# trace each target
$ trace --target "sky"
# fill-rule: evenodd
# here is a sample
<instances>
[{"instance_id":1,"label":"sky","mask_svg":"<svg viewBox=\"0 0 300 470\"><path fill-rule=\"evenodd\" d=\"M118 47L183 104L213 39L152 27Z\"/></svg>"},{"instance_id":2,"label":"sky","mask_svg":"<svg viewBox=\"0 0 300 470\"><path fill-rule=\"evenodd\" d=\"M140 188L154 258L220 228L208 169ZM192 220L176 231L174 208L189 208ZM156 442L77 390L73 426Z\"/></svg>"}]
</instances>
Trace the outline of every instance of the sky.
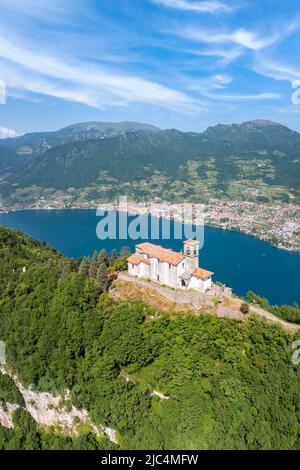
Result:
<instances>
[{"instance_id":1,"label":"sky","mask_svg":"<svg viewBox=\"0 0 300 470\"><path fill-rule=\"evenodd\" d=\"M39 0L0 0L0 137L11 137L32 131L55 130L76 122L93 121L135 121L151 123L162 128L202 131L210 125L237 123L254 119L270 119L300 131L300 106L297 91L300 86L300 0Z\"/></svg>"}]
</instances>

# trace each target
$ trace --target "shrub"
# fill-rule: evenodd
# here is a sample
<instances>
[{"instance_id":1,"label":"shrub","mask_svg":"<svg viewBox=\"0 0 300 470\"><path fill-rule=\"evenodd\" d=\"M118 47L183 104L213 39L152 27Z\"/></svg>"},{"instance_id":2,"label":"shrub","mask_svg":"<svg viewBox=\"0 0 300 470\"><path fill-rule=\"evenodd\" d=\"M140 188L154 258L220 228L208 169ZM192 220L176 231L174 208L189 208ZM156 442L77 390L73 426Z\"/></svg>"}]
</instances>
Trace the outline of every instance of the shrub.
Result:
<instances>
[{"instance_id":1,"label":"shrub","mask_svg":"<svg viewBox=\"0 0 300 470\"><path fill-rule=\"evenodd\" d=\"M240 307L240 311L244 314L248 314L249 312L249 307L248 303L242 303Z\"/></svg>"}]
</instances>

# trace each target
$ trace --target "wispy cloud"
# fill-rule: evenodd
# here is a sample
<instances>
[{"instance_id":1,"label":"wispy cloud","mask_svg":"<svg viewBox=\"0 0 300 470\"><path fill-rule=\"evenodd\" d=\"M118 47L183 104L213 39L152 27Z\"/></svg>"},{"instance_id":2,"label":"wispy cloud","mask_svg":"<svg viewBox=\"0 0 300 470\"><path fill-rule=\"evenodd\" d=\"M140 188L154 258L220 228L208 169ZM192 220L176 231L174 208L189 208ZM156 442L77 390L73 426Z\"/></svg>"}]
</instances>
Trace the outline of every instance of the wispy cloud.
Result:
<instances>
[{"instance_id":1,"label":"wispy cloud","mask_svg":"<svg viewBox=\"0 0 300 470\"><path fill-rule=\"evenodd\" d=\"M261 36L255 32L249 31L243 28L237 29L235 31L227 33L219 33L215 31L195 28L196 27L185 26L187 27L181 27L171 32L187 39L208 44L216 44L233 43L248 49L255 50L259 50L268 47L278 40L280 36L279 33L269 34L265 36Z\"/></svg>"},{"instance_id":2,"label":"wispy cloud","mask_svg":"<svg viewBox=\"0 0 300 470\"><path fill-rule=\"evenodd\" d=\"M228 75L224 74L218 74L200 79L191 79L187 81L185 80L187 89L197 92L198 95L202 95L208 97L209 90L223 89L232 83L232 77Z\"/></svg>"},{"instance_id":3,"label":"wispy cloud","mask_svg":"<svg viewBox=\"0 0 300 470\"><path fill-rule=\"evenodd\" d=\"M216 64L220 66L224 66L228 65L242 55L243 51L242 47L230 47L232 48L224 49L211 48L205 49L190 49L186 51L196 56L200 56L215 57L219 58Z\"/></svg>"},{"instance_id":4,"label":"wispy cloud","mask_svg":"<svg viewBox=\"0 0 300 470\"><path fill-rule=\"evenodd\" d=\"M277 80L289 81L291 82L295 80L300 80L300 68L271 60L268 57L262 56L256 58L256 60L253 66L253 70L258 73L267 77Z\"/></svg>"},{"instance_id":5,"label":"wispy cloud","mask_svg":"<svg viewBox=\"0 0 300 470\"><path fill-rule=\"evenodd\" d=\"M193 12L204 13L213 13L223 11L230 11L232 8L225 4L218 1L198 1L194 2L187 0L152 0L153 3L160 4L166 7Z\"/></svg>"},{"instance_id":6,"label":"wispy cloud","mask_svg":"<svg viewBox=\"0 0 300 470\"><path fill-rule=\"evenodd\" d=\"M271 107L285 105L280 99L290 85L273 81L285 80L291 82L300 78L298 52L300 20L298 0L291 0L285 5L286 15L280 6L269 9L269 0L261 0L258 12L256 2L228 0L149 0L145 2L111 2L88 0L0 0L0 80L6 81L9 106L13 109L30 109L33 100L38 110L47 105L50 111L59 108L61 120L82 119L82 113L99 117L152 120L167 128L169 118L186 127L198 120L193 117L200 114L202 119L209 115L214 121L221 112L228 112L234 121L240 113L248 119L250 110L267 109L272 114ZM8 128L15 128L14 113L10 111L6 122L1 123ZM37 114L31 113L25 125L39 125ZM96 109L85 109L81 106L71 106L68 102L76 102Z\"/></svg>"},{"instance_id":7,"label":"wispy cloud","mask_svg":"<svg viewBox=\"0 0 300 470\"><path fill-rule=\"evenodd\" d=\"M232 77L229 76L225 74L217 74L213 76L213 80L217 87L218 86L222 86L229 85L232 81Z\"/></svg>"},{"instance_id":8,"label":"wispy cloud","mask_svg":"<svg viewBox=\"0 0 300 470\"><path fill-rule=\"evenodd\" d=\"M0 139L9 138L15 137L17 135L16 131L5 127L0 127Z\"/></svg>"},{"instance_id":9,"label":"wispy cloud","mask_svg":"<svg viewBox=\"0 0 300 470\"><path fill-rule=\"evenodd\" d=\"M244 95L219 94L205 93L205 96L212 99L216 100L225 101L254 101L271 100L280 99L281 95L277 93L263 93Z\"/></svg>"},{"instance_id":10,"label":"wispy cloud","mask_svg":"<svg viewBox=\"0 0 300 470\"><path fill-rule=\"evenodd\" d=\"M4 60L2 64L2 75L8 86L25 89L29 91L80 102L94 107L103 108L108 105L121 106L136 102L158 105L169 109L186 113L200 112L200 107L193 98L182 92L155 82L132 75L117 74L97 65L75 59L72 64L58 57L46 55L32 51L31 47L24 48L9 41L3 37L0 37L0 56Z\"/></svg>"},{"instance_id":11,"label":"wispy cloud","mask_svg":"<svg viewBox=\"0 0 300 470\"><path fill-rule=\"evenodd\" d=\"M23 20L27 18L31 20L37 19L49 23L53 22L58 23L62 22L66 23L70 22L71 15L66 13L71 12L71 8L73 13L78 7L80 3L80 0L51 0L51 2L47 0L14 0L13 2L10 0L0 0L1 14L6 15L12 20L16 20L18 16Z\"/></svg>"}]
</instances>

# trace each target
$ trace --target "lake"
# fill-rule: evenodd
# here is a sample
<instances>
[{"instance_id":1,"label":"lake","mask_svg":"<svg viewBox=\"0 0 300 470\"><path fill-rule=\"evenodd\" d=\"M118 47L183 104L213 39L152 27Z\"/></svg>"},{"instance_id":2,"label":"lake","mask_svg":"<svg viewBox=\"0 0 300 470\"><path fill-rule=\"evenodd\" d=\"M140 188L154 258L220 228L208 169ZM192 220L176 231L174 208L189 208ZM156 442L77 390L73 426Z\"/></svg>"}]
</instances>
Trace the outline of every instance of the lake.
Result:
<instances>
[{"instance_id":1,"label":"lake","mask_svg":"<svg viewBox=\"0 0 300 470\"><path fill-rule=\"evenodd\" d=\"M228 231L211 227L204 227L204 246L200 254L200 266L215 272L214 280L220 280L232 288L239 295L245 295L247 291L251 290L269 299L272 304L291 304L295 302L300 303L300 254L278 249L265 242L253 237L238 232ZM28 210L6 213L0 213L0 225L20 230L30 235L36 239L43 240L66 255L75 258L85 255L91 255L93 251L104 248L109 252L114 248L119 251L124 245L133 251L135 242L128 240L99 240L96 235L96 226L99 221L95 210L87 210L74 209L70 210ZM168 240L157 240L153 242L178 251L182 249L182 241L174 239Z\"/></svg>"}]
</instances>

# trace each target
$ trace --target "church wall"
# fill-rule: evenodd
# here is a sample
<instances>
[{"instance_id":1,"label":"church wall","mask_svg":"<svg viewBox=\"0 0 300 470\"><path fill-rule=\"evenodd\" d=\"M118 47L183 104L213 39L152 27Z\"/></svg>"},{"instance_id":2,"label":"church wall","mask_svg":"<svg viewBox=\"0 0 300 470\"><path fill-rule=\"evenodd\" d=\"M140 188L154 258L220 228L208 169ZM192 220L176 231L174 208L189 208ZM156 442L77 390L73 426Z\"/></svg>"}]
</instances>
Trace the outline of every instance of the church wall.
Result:
<instances>
[{"instance_id":1,"label":"church wall","mask_svg":"<svg viewBox=\"0 0 300 470\"><path fill-rule=\"evenodd\" d=\"M195 277L197 276L192 276L191 281L189 285L190 288L196 289L202 292L203 292L211 288L212 282L211 278L209 278L205 280Z\"/></svg>"},{"instance_id":2,"label":"church wall","mask_svg":"<svg viewBox=\"0 0 300 470\"><path fill-rule=\"evenodd\" d=\"M149 265L145 263L141 262L139 266L140 266L140 273L139 273L141 277L146 278L150 278L150 265Z\"/></svg>"},{"instance_id":3,"label":"church wall","mask_svg":"<svg viewBox=\"0 0 300 470\"><path fill-rule=\"evenodd\" d=\"M130 263L128 263L128 272L130 275L134 275L135 276L139 274L139 265L134 264Z\"/></svg>"}]
</instances>

